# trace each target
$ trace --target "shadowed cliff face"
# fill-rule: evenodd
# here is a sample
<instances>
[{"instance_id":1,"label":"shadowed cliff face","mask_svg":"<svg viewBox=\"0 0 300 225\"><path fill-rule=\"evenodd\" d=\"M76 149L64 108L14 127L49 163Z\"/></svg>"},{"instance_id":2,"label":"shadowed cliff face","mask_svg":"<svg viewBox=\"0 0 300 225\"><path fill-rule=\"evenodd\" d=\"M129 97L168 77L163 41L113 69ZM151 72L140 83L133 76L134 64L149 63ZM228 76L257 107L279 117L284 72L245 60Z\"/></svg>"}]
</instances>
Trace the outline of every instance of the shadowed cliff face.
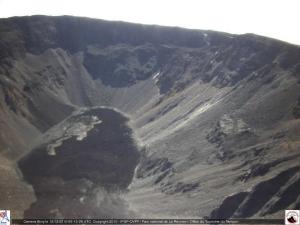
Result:
<instances>
[{"instance_id":1,"label":"shadowed cliff face","mask_svg":"<svg viewBox=\"0 0 300 225\"><path fill-rule=\"evenodd\" d=\"M0 156L1 192L7 193L0 202L0 208L10 208L21 218L23 214L61 217L65 215L80 217L78 207L83 206L92 213L88 216L161 218L184 217L260 217L281 218L283 208L293 208L299 205L299 199L291 197L298 194L300 175L299 171L300 123L299 117L300 53L299 47L275 40L250 34L234 35L217 32L103 21L85 18L33 16L29 17L18 17L0 20ZM135 142L144 147L138 151ZM126 114L128 121L122 115L117 112ZM135 135L131 138L131 129Z\"/></svg>"}]
</instances>

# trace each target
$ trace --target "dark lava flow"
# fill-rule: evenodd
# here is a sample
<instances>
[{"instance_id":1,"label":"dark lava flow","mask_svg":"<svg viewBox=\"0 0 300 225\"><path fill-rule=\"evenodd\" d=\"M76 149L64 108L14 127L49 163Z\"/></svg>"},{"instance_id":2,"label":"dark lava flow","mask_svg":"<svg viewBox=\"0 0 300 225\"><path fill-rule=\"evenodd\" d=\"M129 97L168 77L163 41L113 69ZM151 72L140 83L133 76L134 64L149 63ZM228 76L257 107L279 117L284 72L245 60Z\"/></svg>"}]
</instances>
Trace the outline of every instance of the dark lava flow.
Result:
<instances>
[{"instance_id":1,"label":"dark lava flow","mask_svg":"<svg viewBox=\"0 0 300 225\"><path fill-rule=\"evenodd\" d=\"M127 208L126 203L119 197L118 192L126 190L133 177L134 170L139 160L139 152L132 136L132 131L126 124L128 119L119 113L111 109L103 108L92 109L80 115L82 118L88 116L96 116L103 122L95 125L93 129L88 132L86 137L80 141L73 136L68 139L63 141L61 146L56 147L56 155L52 156L47 153L46 146L42 146L34 150L28 155L19 161L19 166L23 174L25 180L33 186L37 199L25 213L25 217L32 218L92 218L130 217L130 213Z\"/></svg>"}]
</instances>

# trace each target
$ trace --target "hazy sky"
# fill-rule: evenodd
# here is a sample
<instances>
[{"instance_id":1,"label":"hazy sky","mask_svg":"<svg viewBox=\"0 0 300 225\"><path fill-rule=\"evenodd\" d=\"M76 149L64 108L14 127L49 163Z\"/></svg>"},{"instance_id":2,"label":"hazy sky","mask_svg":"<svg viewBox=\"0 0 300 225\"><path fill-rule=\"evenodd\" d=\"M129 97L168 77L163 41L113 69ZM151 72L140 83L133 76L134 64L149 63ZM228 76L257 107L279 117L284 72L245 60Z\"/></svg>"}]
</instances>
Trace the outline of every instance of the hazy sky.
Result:
<instances>
[{"instance_id":1,"label":"hazy sky","mask_svg":"<svg viewBox=\"0 0 300 225\"><path fill-rule=\"evenodd\" d=\"M0 17L6 17L38 14L51 15L70 15L90 17L111 20L120 20L148 24L155 24L214 30L240 34L241 33L254 33L279 39L296 44L300 45L300 0L150 0L48 0L0 0Z\"/></svg>"}]
</instances>

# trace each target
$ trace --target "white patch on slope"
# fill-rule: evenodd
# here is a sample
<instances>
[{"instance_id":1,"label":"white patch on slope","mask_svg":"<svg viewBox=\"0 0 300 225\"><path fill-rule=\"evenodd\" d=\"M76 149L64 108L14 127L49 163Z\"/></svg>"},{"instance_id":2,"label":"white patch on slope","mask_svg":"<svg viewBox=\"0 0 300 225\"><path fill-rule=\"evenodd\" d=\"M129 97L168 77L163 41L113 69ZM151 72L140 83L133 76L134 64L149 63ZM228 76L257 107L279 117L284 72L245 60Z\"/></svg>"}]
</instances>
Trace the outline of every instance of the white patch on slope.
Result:
<instances>
[{"instance_id":1,"label":"white patch on slope","mask_svg":"<svg viewBox=\"0 0 300 225\"><path fill-rule=\"evenodd\" d=\"M158 82L158 78L160 74L160 72L158 72L153 76L153 80L155 81L156 84Z\"/></svg>"}]
</instances>

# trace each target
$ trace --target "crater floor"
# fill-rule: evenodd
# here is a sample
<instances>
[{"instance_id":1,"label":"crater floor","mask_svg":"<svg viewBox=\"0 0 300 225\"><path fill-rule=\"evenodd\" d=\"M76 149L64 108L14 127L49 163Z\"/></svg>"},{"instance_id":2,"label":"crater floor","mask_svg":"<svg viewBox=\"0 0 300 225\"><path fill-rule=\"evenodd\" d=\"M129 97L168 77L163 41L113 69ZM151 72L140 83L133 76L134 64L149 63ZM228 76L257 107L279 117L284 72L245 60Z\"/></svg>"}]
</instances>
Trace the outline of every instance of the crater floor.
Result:
<instances>
[{"instance_id":1,"label":"crater floor","mask_svg":"<svg viewBox=\"0 0 300 225\"><path fill-rule=\"evenodd\" d=\"M116 194L126 190L132 179L135 168L139 160L139 151L135 141L132 135L132 131L127 124L128 119L120 113L108 108L94 108L92 109L87 109L68 118L45 134L48 138L52 139L36 148L26 156L20 160L19 165L25 180L33 186L37 200L25 213L25 218L74 218L81 214L91 218L130 216L123 205L124 201ZM83 138L82 134L87 126L92 127ZM63 129L62 136L57 138L57 129Z\"/></svg>"}]
</instances>

